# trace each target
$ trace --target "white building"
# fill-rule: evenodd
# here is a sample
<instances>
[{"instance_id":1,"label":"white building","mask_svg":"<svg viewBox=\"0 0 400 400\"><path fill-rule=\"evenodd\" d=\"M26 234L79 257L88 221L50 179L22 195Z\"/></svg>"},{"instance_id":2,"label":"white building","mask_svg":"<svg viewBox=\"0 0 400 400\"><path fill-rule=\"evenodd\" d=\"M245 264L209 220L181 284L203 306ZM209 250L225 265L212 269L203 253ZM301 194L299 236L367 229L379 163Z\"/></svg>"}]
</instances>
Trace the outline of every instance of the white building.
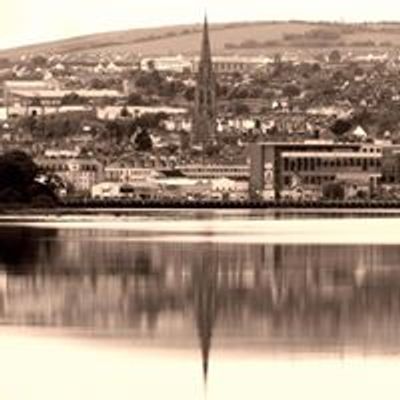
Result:
<instances>
[{"instance_id":1,"label":"white building","mask_svg":"<svg viewBox=\"0 0 400 400\"><path fill-rule=\"evenodd\" d=\"M228 73L247 73L259 69L265 68L269 64L273 63L275 61L268 57L255 57L233 56L215 56L212 61L214 70L217 74ZM200 60L198 57L193 60L193 69L196 73L198 71L199 61Z\"/></svg>"},{"instance_id":2,"label":"white building","mask_svg":"<svg viewBox=\"0 0 400 400\"><path fill-rule=\"evenodd\" d=\"M140 61L140 65L142 70L147 71L153 66L155 70L160 71L181 73L187 70L192 71L192 62L188 59L182 56L183 55L178 55L178 56L149 58L144 58Z\"/></svg>"},{"instance_id":3,"label":"white building","mask_svg":"<svg viewBox=\"0 0 400 400\"><path fill-rule=\"evenodd\" d=\"M114 182L129 182L140 181L144 180L149 179L155 176L156 172L153 168L138 167L134 163L119 161L106 166L104 170L104 176L107 181Z\"/></svg>"},{"instance_id":4,"label":"white building","mask_svg":"<svg viewBox=\"0 0 400 400\"><path fill-rule=\"evenodd\" d=\"M131 117L138 117L145 114L155 114L162 113L168 115L186 115L189 111L185 108L162 106L159 107L155 106L127 106L126 109ZM103 120L113 120L121 118L121 113L124 107L116 106L106 106L102 107L100 106L96 108L97 118Z\"/></svg>"}]
</instances>

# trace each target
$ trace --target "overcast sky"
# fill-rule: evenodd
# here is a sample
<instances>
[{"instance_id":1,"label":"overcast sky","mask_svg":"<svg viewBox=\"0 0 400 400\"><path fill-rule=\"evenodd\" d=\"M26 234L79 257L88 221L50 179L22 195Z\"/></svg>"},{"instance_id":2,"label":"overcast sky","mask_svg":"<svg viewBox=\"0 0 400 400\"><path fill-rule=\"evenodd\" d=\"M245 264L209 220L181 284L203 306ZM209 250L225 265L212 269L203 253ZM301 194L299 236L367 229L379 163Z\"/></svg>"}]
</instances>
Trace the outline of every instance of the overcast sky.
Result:
<instances>
[{"instance_id":1,"label":"overcast sky","mask_svg":"<svg viewBox=\"0 0 400 400\"><path fill-rule=\"evenodd\" d=\"M64 38L83 34L152 26L192 23L201 21L206 8L211 22L257 20L286 20L290 19L311 20L358 21L400 20L400 0L281 0L275 1L265 0L73 0L0 0L0 49L21 45Z\"/></svg>"}]
</instances>

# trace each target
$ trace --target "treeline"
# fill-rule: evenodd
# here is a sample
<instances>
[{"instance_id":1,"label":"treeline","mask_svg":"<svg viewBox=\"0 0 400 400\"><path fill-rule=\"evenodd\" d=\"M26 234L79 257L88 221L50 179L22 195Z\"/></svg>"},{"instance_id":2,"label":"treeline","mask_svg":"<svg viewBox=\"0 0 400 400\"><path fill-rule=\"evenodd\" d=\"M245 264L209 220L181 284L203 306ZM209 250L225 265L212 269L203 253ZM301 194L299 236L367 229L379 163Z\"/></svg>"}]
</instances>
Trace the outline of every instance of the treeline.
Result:
<instances>
[{"instance_id":1,"label":"treeline","mask_svg":"<svg viewBox=\"0 0 400 400\"><path fill-rule=\"evenodd\" d=\"M368 40L345 40L344 36L353 35L357 33L357 28L350 26L345 26L332 29L315 28L303 33L287 33L283 34L282 39L268 40L261 41L253 39L248 39L238 44L232 43L225 43L225 49L256 49L272 47L373 47L377 46L388 47L393 46L392 42L388 40L379 42L370 39Z\"/></svg>"},{"instance_id":2,"label":"treeline","mask_svg":"<svg viewBox=\"0 0 400 400\"><path fill-rule=\"evenodd\" d=\"M376 42L372 40L356 41L349 42L328 40L325 41L321 40L309 39L286 41L272 40L260 41L249 39L237 44L229 42L225 44L225 50L246 49L261 49L281 47L296 47L319 48L329 48L346 47L353 48L355 47L360 48L383 47L393 47L394 43L390 41Z\"/></svg>"}]
</instances>

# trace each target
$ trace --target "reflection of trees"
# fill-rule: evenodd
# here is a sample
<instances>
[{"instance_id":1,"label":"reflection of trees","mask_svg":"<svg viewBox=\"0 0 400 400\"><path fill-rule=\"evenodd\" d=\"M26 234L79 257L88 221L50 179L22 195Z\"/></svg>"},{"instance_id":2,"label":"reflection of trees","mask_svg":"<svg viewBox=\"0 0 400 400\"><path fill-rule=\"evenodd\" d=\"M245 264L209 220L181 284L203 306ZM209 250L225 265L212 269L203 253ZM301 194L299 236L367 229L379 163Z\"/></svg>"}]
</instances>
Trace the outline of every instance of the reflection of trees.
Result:
<instances>
[{"instance_id":1,"label":"reflection of trees","mask_svg":"<svg viewBox=\"0 0 400 400\"><path fill-rule=\"evenodd\" d=\"M57 231L52 229L32 229L24 227L9 227L0 229L0 265L3 264L7 272L11 274L18 274L33 273L39 266L47 264L52 264L57 251L57 243L55 239L57 235Z\"/></svg>"}]
</instances>

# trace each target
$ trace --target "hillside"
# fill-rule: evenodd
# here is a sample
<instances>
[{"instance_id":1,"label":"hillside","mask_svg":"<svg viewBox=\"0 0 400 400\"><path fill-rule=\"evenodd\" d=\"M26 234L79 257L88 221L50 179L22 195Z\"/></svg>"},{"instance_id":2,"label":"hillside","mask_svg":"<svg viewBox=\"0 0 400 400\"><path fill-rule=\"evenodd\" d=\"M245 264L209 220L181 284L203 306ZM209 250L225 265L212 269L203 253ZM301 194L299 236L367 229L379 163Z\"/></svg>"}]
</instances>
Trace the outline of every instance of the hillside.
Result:
<instances>
[{"instance_id":1,"label":"hillside","mask_svg":"<svg viewBox=\"0 0 400 400\"><path fill-rule=\"evenodd\" d=\"M285 49L306 49L355 48L359 49L368 48L395 48L400 47L400 23L350 24L295 22L254 22L246 23L212 24L210 28L214 53L255 54L272 54ZM135 29L126 31L103 33L35 45L0 51L0 57L16 58L23 54L56 53L66 54L87 53L106 55L111 55L131 53L145 55L196 54L199 48L201 33L201 24L195 24L146 29Z\"/></svg>"}]
</instances>

